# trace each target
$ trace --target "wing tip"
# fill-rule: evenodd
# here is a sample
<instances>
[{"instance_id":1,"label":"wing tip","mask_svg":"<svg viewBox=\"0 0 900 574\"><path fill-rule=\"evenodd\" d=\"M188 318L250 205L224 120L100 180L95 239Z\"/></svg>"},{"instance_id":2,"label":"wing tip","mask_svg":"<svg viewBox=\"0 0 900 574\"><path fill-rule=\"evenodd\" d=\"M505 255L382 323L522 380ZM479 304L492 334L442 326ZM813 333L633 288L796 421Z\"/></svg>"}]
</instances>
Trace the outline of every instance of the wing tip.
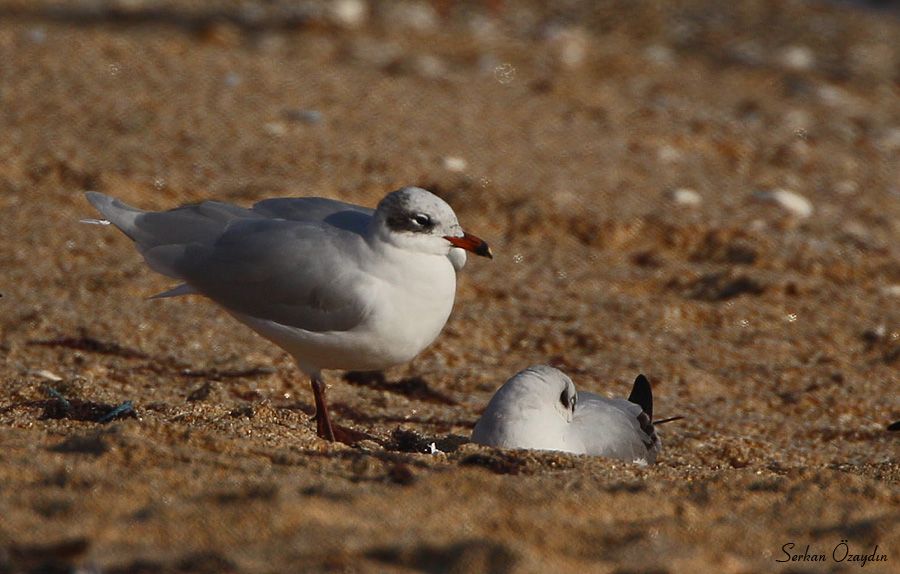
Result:
<instances>
[{"instance_id":1,"label":"wing tip","mask_svg":"<svg viewBox=\"0 0 900 574\"><path fill-rule=\"evenodd\" d=\"M630 394L627 400L640 406L652 421L653 408L652 391L650 382L645 375L639 374L635 380Z\"/></svg>"},{"instance_id":2,"label":"wing tip","mask_svg":"<svg viewBox=\"0 0 900 574\"><path fill-rule=\"evenodd\" d=\"M88 219L81 222L105 225L102 221L108 221L118 228L134 241L136 232L135 223L136 218L144 212L127 205L115 198L105 194L95 191L85 191L84 195L88 202L99 212L104 216L104 220Z\"/></svg>"},{"instance_id":3,"label":"wing tip","mask_svg":"<svg viewBox=\"0 0 900 574\"><path fill-rule=\"evenodd\" d=\"M113 203L113 198L100 192L94 191L85 191L84 195L88 202L99 211L103 212L105 208Z\"/></svg>"},{"instance_id":4,"label":"wing tip","mask_svg":"<svg viewBox=\"0 0 900 574\"><path fill-rule=\"evenodd\" d=\"M151 300L175 297L189 295L198 293L195 289L186 283L182 283L172 288L149 297L148 299Z\"/></svg>"}]
</instances>

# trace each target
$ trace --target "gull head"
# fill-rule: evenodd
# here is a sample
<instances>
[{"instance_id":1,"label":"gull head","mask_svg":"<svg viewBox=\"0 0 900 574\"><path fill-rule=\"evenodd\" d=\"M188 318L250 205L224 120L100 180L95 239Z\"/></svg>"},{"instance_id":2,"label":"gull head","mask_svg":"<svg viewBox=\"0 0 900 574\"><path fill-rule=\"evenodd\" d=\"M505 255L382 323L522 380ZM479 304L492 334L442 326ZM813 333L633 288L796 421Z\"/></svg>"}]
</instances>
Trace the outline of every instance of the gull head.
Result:
<instances>
[{"instance_id":1,"label":"gull head","mask_svg":"<svg viewBox=\"0 0 900 574\"><path fill-rule=\"evenodd\" d=\"M538 365L524 369L505 382L492 397L473 430L472 439L475 443L504 447L583 452L583 445L575 444L571 436L571 430L577 398L577 392L571 379L559 370L546 365Z\"/></svg>"},{"instance_id":2,"label":"gull head","mask_svg":"<svg viewBox=\"0 0 900 574\"><path fill-rule=\"evenodd\" d=\"M537 416L564 420L568 423L572 422L577 401L577 393L574 383L564 372L547 365L535 365L522 370L508 380L497 392L487 410L494 409L505 412L504 417L509 421Z\"/></svg>"},{"instance_id":3,"label":"gull head","mask_svg":"<svg viewBox=\"0 0 900 574\"><path fill-rule=\"evenodd\" d=\"M568 375L556 368L546 365L537 365L526 368L506 383L518 386L530 396L531 400L535 401L545 409L552 408L556 413L570 423L572 422L577 402L577 392L574 384Z\"/></svg>"},{"instance_id":4,"label":"gull head","mask_svg":"<svg viewBox=\"0 0 900 574\"><path fill-rule=\"evenodd\" d=\"M394 246L416 252L447 256L454 247L466 250L482 256L492 257L492 253L486 242L462 229L453 210L445 201L428 191L417 187L406 187L390 193L382 199L376 209L373 222L379 235Z\"/></svg>"}]
</instances>

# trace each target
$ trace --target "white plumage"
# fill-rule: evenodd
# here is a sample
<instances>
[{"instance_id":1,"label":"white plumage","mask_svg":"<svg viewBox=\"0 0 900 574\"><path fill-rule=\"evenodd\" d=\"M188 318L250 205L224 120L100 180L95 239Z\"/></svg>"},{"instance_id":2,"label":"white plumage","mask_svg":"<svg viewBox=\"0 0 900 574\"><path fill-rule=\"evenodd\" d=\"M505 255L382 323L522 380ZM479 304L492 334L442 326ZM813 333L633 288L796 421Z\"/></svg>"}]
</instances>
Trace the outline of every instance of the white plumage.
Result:
<instances>
[{"instance_id":1,"label":"white plumage","mask_svg":"<svg viewBox=\"0 0 900 574\"><path fill-rule=\"evenodd\" d=\"M562 371L546 365L536 365L515 374L495 393L473 431L472 440L481 444L509 448L549 450L608 457L633 462L653 464L662 446L652 423L652 400L649 382L642 376L638 377L629 399L608 399L590 392L577 392L571 379Z\"/></svg>"},{"instance_id":2,"label":"white plumage","mask_svg":"<svg viewBox=\"0 0 900 574\"><path fill-rule=\"evenodd\" d=\"M426 190L410 187L387 194L375 210L324 198L283 198L264 200L249 208L211 201L162 212L146 212L99 193L87 192L87 198L107 219L131 238L149 266L158 272L184 282L157 297L200 294L216 302L236 318L291 353L301 370L310 375L316 399L320 435L333 437L326 411L321 369L378 370L411 360L437 337L449 317L455 297L456 273L465 263L465 248L480 255L492 256L486 243L462 230L450 205Z\"/></svg>"}]
</instances>

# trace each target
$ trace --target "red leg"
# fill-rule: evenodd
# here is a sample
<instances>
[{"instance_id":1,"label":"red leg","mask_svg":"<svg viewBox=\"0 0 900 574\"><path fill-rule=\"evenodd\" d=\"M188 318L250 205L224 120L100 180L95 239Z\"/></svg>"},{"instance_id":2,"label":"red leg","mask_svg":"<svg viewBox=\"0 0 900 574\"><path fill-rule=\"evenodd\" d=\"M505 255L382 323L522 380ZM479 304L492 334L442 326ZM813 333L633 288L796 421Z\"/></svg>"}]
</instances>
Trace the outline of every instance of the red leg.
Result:
<instances>
[{"instance_id":1,"label":"red leg","mask_svg":"<svg viewBox=\"0 0 900 574\"><path fill-rule=\"evenodd\" d=\"M319 376L315 376L310 379L311 386L313 391L316 408L316 412L315 416L316 420L318 436L329 441L335 441L335 437L327 408L325 393L326 386Z\"/></svg>"}]
</instances>

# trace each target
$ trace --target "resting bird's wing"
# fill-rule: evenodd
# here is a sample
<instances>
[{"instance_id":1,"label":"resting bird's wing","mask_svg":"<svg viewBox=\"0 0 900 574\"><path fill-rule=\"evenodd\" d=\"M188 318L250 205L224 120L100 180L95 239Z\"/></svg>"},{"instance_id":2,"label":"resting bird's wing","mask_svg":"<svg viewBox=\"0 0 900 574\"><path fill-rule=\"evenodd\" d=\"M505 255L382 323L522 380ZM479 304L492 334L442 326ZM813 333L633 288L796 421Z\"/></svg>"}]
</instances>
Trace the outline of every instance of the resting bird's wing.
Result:
<instances>
[{"instance_id":1,"label":"resting bird's wing","mask_svg":"<svg viewBox=\"0 0 900 574\"><path fill-rule=\"evenodd\" d=\"M252 211L265 217L283 219L294 221L318 223L326 223L332 226L361 234L365 232L374 213L373 209L331 199L315 197L306 197L302 198L276 198L263 200L257 203L252 207Z\"/></svg>"},{"instance_id":2,"label":"resting bird's wing","mask_svg":"<svg viewBox=\"0 0 900 574\"><path fill-rule=\"evenodd\" d=\"M625 399L608 399L589 392L579 392L572 428L584 444L587 454L610 457L630 461L644 460L649 463L655 462L659 447L659 440L647 415L640 406Z\"/></svg>"}]
</instances>

